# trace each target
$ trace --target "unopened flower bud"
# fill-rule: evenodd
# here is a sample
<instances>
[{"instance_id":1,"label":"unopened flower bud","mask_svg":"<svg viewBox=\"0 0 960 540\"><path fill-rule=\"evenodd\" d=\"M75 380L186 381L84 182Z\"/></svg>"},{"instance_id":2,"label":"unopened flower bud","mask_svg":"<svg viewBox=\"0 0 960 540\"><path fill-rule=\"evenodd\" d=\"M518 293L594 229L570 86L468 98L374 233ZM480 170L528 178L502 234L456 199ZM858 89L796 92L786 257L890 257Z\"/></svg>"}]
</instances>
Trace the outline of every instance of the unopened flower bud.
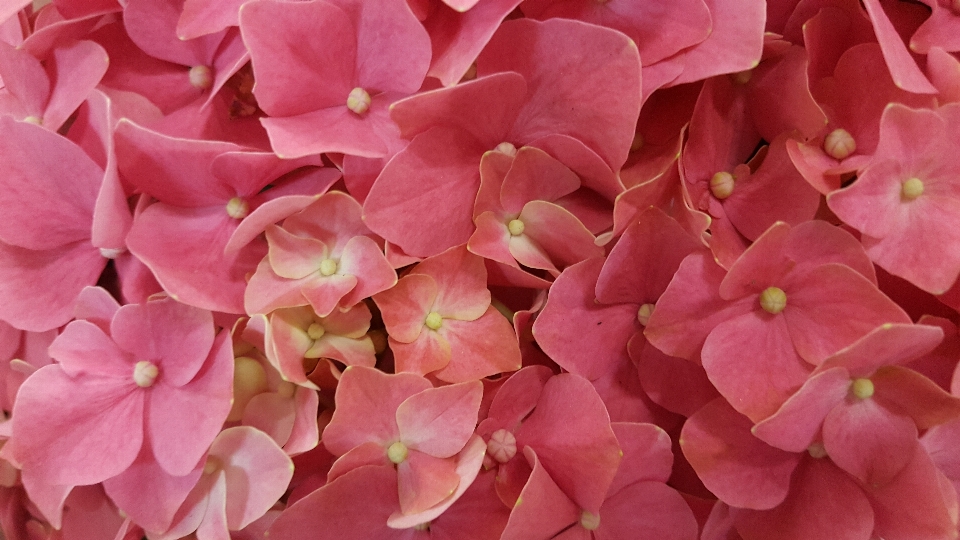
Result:
<instances>
[{"instance_id":1,"label":"unopened flower bud","mask_svg":"<svg viewBox=\"0 0 960 540\"><path fill-rule=\"evenodd\" d=\"M239 197L234 197L227 202L226 211L231 218L238 219L244 219L249 213L249 205L245 200Z\"/></svg>"},{"instance_id":2,"label":"unopened flower bud","mask_svg":"<svg viewBox=\"0 0 960 540\"><path fill-rule=\"evenodd\" d=\"M759 301L762 309L772 314L777 314L783 311L786 305L787 299L784 291L777 287L769 287L761 293Z\"/></svg>"},{"instance_id":3,"label":"unopened flower bud","mask_svg":"<svg viewBox=\"0 0 960 540\"><path fill-rule=\"evenodd\" d=\"M213 75L209 67L200 65L191 68L188 75L190 84L195 88L203 90L210 88L213 84Z\"/></svg>"},{"instance_id":4,"label":"unopened flower bud","mask_svg":"<svg viewBox=\"0 0 960 540\"><path fill-rule=\"evenodd\" d=\"M732 174L724 171L715 173L709 183L711 193L718 199L726 199L733 193L735 185L735 180Z\"/></svg>"},{"instance_id":5,"label":"unopened flower bud","mask_svg":"<svg viewBox=\"0 0 960 540\"><path fill-rule=\"evenodd\" d=\"M842 160L854 153L856 150L856 142L852 135L847 131L843 129L835 129L827 135L824 140L823 147L826 154L835 159Z\"/></svg>"},{"instance_id":6,"label":"unopened flower bud","mask_svg":"<svg viewBox=\"0 0 960 540\"><path fill-rule=\"evenodd\" d=\"M368 92L364 88L357 87L350 92L347 98L347 108L358 115L365 113L368 110L371 103L371 98Z\"/></svg>"},{"instance_id":7,"label":"unopened flower bud","mask_svg":"<svg viewBox=\"0 0 960 540\"><path fill-rule=\"evenodd\" d=\"M138 361L134 367L133 380L138 387L145 388L153 385L159 373L159 368L151 362L147 361Z\"/></svg>"}]
</instances>

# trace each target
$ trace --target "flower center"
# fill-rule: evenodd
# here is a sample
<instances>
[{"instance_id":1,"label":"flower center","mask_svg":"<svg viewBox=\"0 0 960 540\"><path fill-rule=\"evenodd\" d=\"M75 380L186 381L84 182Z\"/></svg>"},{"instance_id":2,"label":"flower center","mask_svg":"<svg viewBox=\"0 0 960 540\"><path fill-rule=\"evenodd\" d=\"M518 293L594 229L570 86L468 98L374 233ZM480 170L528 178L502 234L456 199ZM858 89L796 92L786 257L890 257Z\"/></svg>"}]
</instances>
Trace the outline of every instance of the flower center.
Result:
<instances>
[{"instance_id":1,"label":"flower center","mask_svg":"<svg viewBox=\"0 0 960 540\"><path fill-rule=\"evenodd\" d=\"M590 531L595 530L599 527L600 523L600 516L587 511L582 511L580 521L581 526L585 529Z\"/></svg>"},{"instance_id":2,"label":"flower center","mask_svg":"<svg viewBox=\"0 0 960 540\"><path fill-rule=\"evenodd\" d=\"M153 385L159 373L159 369L156 365L149 361L139 361L134 365L133 380L140 388L146 388Z\"/></svg>"},{"instance_id":3,"label":"flower center","mask_svg":"<svg viewBox=\"0 0 960 540\"><path fill-rule=\"evenodd\" d=\"M43 124L43 121L41 117L31 115L26 117L23 121L27 123L30 123L39 126Z\"/></svg>"},{"instance_id":4,"label":"flower center","mask_svg":"<svg viewBox=\"0 0 960 540\"><path fill-rule=\"evenodd\" d=\"M862 400L867 399L873 396L875 391L874 385L870 379L864 378L858 378L853 381L851 385L851 391L855 397Z\"/></svg>"},{"instance_id":5,"label":"flower center","mask_svg":"<svg viewBox=\"0 0 960 540\"><path fill-rule=\"evenodd\" d=\"M512 157L516 155L518 151L516 147L512 143L504 141L500 143L495 147L494 151L502 153Z\"/></svg>"},{"instance_id":6,"label":"flower center","mask_svg":"<svg viewBox=\"0 0 960 540\"><path fill-rule=\"evenodd\" d=\"M718 199L723 199L727 198L733 193L735 185L735 180L732 174L722 171L714 174L709 183L711 193Z\"/></svg>"},{"instance_id":7,"label":"flower center","mask_svg":"<svg viewBox=\"0 0 960 540\"><path fill-rule=\"evenodd\" d=\"M387 450L387 456L390 461L395 464L400 464L405 460L408 454L408 448L401 442L397 441L389 446Z\"/></svg>"},{"instance_id":8,"label":"flower center","mask_svg":"<svg viewBox=\"0 0 960 540\"><path fill-rule=\"evenodd\" d=\"M231 218L238 219L244 219L249 213L249 206L246 201L239 197L234 197L227 202L226 211Z\"/></svg>"},{"instance_id":9,"label":"flower center","mask_svg":"<svg viewBox=\"0 0 960 540\"><path fill-rule=\"evenodd\" d=\"M309 325L307 330L307 334L311 339L316 340L321 338L325 334L325 330L323 326L316 322Z\"/></svg>"},{"instance_id":10,"label":"flower center","mask_svg":"<svg viewBox=\"0 0 960 540\"><path fill-rule=\"evenodd\" d=\"M777 287L769 287L762 292L760 296L760 306L766 311L772 314L778 314L785 308L787 299L783 290Z\"/></svg>"},{"instance_id":11,"label":"flower center","mask_svg":"<svg viewBox=\"0 0 960 540\"><path fill-rule=\"evenodd\" d=\"M914 177L909 179L902 184L902 191L901 189L902 198L908 200L914 200L924 193L924 183L918 178Z\"/></svg>"},{"instance_id":12,"label":"flower center","mask_svg":"<svg viewBox=\"0 0 960 540\"><path fill-rule=\"evenodd\" d=\"M525 227L524 223L518 219L514 219L507 223L508 230L511 236L518 236L524 233Z\"/></svg>"},{"instance_id":13,"label":"flower center","mask_svg":"<svg viewBox=\"0 0 960 540\"><path fill-rule=\"evenodd\" d=\"M433 311L428 314L425 320L425 325L432 330L439 330L442 325L442 317L438 312Z\"/></svg>"},{"instance_id":14,"label":"flower center","mask_svg":"<svg viewBox=\"0 0 960 540\"><path fill-rule=\"evenodd\" d=\"M368 92L364 89L360 87L355 87L349 94L347 98L347 108L359 116L368 110L371 103L371 98Z\"/></svg>"},{"instance_id":15,"label":"flower center","mask_svg":"<svg viewBox=\"0 0 960 540\"><path fill-rule=\"evenodd\" d=\"M816 459L820 459L826 457L827 453L824 446L822 442L815 442L808 447L807 451L812 457Z\"/></svg>"},{"instance_id":16,"label":"flower center","mask_svg":"<svg viewBox=\"0 0 960 540\"><path fill-rule=\"evenodd\" d=\"M844 159L852 154L856 149L856 142L851 134L847 131L843 129L835 129L826 136L823 145L824 151L831 157L838 160Z\"/></svg>"},{"instance_id":17,"label":"flower center","mask_svg":"<svg viewBox=\"0 0 960 540\"><path fill-rule=\"evenodd\" d=\"M655 305L651 303L647 303L640 306L637 316L638 320L641 325L646 326L654 310Z\"/></svg>"},{"instance_id":18,"label":"flower center","mask_svg":"<svg viewBox=\"0 0 960 540\"><path fill-rule=\"evenodd\" d=\"M210 88L213 84L213 76L210 67L199 65L191 68L188 75L190 84L195 88L203 90Z\"/></svg>"},{"instance_id":19,"label":"flower center","mask_svg":"<svg viewBox=\"0 0 960 540\"><path fill-rule=\"evenodd\" d=\"M511 460L517 453L516 437L509 431L504 429L500 429L491 434L490 438L487 444L487 453L499 463L505 463Z\"/></svg>"},{"instance_id":20,"label":"flower center","mask_svg":"<svg viewBox=\"0 0 960 540\"><path fill-rule=\"evenodd\" d=\"M330 276L336 273L338 269L338 265L337 261L328 258L323 260L320 265L319 272L324 276Z\"/></svg>"}]
</instances>

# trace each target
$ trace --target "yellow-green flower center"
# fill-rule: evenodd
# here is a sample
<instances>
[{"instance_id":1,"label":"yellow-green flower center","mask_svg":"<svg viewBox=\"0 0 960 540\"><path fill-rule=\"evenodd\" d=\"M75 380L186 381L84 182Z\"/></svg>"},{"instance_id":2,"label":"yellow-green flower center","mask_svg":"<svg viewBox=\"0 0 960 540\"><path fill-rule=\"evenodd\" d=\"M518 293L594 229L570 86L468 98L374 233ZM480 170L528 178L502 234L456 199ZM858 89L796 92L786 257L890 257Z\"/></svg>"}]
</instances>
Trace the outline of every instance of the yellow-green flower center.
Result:
<instances>
[{"instance_id":1,"label":"yellow-green flower center","mask_svg":"<svg viewBox=\"0 0 960 540\"><path fill-rule=\"evenodd\" d=\"M735 180L732 174L724 171L720 171L713 175L709 184L711 192L717 199L723 199L727 198L733 193L735 185Z\"/></svg>"},{"instance_id":2,"label":"yellow-green flower center","mask_svg":"<svg viewBox=\"0 0 960 540\"><path fill-rule=\"evenodd\" d=\"M149 361L138 361L134 367L133 380L140 388L146 388L153 385L159 373L159 369L156 365Z\"/></svg>"},{"instance_id":3,"label":"yellow-green flower center","mask_svg":"<svg viewBox=\"0 0 960 540\"><path fill-rule=\"evenodd\" d=\"M518 219L514 219L507 223L508 230L511 236L518 236L524 233L525 227L524 223Z\"/></svg>"},{"instance_id":4,"label":"yellow-green flower center","mask_svg":"<svg viewBox=\"0 0 960 540\"><path fill-rule=\"evenodd\" d=\"M390 461L395 464L400 464L407 458L408 450L406 446L401 442L397 441L389 446L387 450L387 456Z\"/></svg>"},{"instance_id":5,"label":"yellow-green flower center","mask_svg":"<svg viewBox=\"0 0 960 540\"><path fill-rule=\"evenodd\" d=\"M858 378L853 381L851 385L851 391L853 395L859 399L867 399L873 396L875 391L874 385L870 379L864 378Z\"/></svg>"},{"instance_id":6,"label":"yellow-green flower center","mask_svg":"<svg viewBox=\"0 0 960 540\"><path fill-rule=\"evenodd\" d=\"M350 92L347 98L347 108L359 116L368 110L371 103L371 98L368 92L364 89L360 87L356 87Z\"/></svg>"},{"instance_id":7,"label":"yellow-green flower center","mask_svg":"<svg viewBox=\"0 0 960 540\"><path fill-rule=\"evenodd\" d=\"M924 193L924 183L918 178L914 177L909 179L902 184L901 193L904 200L914 200Z\"/></svg>"},{"instance_id":8,"label":"yellow-green flower center","mask_svg":"<svg viewBox=\"0 0 960 540\"><path fill-rule=\"evenodd\" d=\"M425 319L425 325L432 330L439 330L442 325L442 316L438 313L434 311L428 314Z\"/></svg>"},{"instance_id":9,"label":"yellow-green flower center","mask_svg":"<svg viewBox=\"0 0 960 540\"><path fill-rule=\"evenodd\" d=\"M762 308L769 313L776 314L782 312L786 305L787 299L783 290L777 287L769 287L761 293L759 301Z\"/></svg>"}]
</instances>

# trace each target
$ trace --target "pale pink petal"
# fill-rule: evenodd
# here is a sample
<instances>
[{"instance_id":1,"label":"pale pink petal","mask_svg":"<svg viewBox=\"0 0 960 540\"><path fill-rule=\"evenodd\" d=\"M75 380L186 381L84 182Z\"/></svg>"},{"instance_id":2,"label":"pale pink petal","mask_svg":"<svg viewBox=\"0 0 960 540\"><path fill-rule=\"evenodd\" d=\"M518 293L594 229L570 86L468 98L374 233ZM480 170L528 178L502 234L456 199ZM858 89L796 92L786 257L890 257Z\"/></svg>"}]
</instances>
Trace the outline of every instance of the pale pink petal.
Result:
<instances>
[{"instance_id":1,"label":"pale pink petal","mask_svg":"<svg viewBox=\"0 0 960 540\"><path fill-rule=\"evenodd\" d=\"M352 306L364 299L391 288L397 283L397 274L385 257L382 248L371 238L367 236L355 236L346 242L340 258L338 272L342 274L351 275L356 278L356 286L341 298L340 303L342 307Z\"/></svg>"},{"instance_id":2,"label":"pale pink petal","mask_svg":"<svg viewBox=\"0 0 960 540\"><path fill-rule=\"evenodd\" d=\"M411 274L402 278L394 287L378 294L373 298L379 308L388 334L397 341L408 343L415 341L420 334L424 326L426 317L430 312L438 294L438 287L435 279L428 275L420 274Z\"/></svg>"},{"instance_id":3,"label":"pale pink petal","mask_svg":"<svg viewBox=\"0 0 960 540\"><path fill-rule=\"evenodd\" d=\"M413 342L407 343L396 341L393 337L389 338L390 349L394 354L395 370L399 372L413 373L420 375L426 375L446 367L452 359L452 353L451 346L448 340L437 332L425 328Z\"/></svg>"},{"instance_id":4,"label":"pale pink petal","mask_svg":"<svg viewBox=\"0 0 960 540\"><path fill-rule=\"evenodd\" d=\"M311 238L297 236L275 225L269 225L266 230L266 236L269 247L268 256L271 268L278 277L293 280L299 280L319 271L322 261L328 257L329 249L322 241Z\"/></svg>"},{"instance_id":5,"label":"pale pink petal","mask_svg":"<svg viewBox=\"0 0 960 540\"><path fill-rule=\"evenodd\" d=\"M397 469L400 509L403 514L415 514L425 511L439 503L454 493L458 487L461 479L456 470L457 463L454 458L438 458L415 450L411 450L404 461L397 465Z\"/></svg>"},{"instance_id":6,"label":"pale pink petal","mask_svg":"<svg viewBox=\"0 0 960 540\"><path fill-rule=\"evenodd\" d=\"M400 441L409 448L440 458L450 457L459 452L473 433L475 427L482 394L482 386L478 381L474 381L425 390L405 400L397 409L397 422L400 432Z\"/></svg>"},{"instance_id":7,"label":"pale pink petal","mask_svg":"<svg viewBox=\"0 0 960 540\"><path fill-rule=\"evenodd\" d=\"M452 383L476 380L496 374L518 370L521 366L521 356L514 329L508 320L493 306L488 306L484 314L474 321L461 321L453 319L445 319L438 333L447 340L450 351L450 362L432 374L440 380Z\"/></svg>"},{"instance_id":8,"label":"pale pink petal","mask_svg":"<svg viewBox=\"0 0 960 540\"><path fill-rule=\"evenodd\" d=\"M533 469L520 494L517 505L511 513L506 528L501 536L501 540L523 540L531 538L551 538L579 520L581 511L578 505L555 483L550 474L541 463L539 457L534 449L528 447L524 451L528 461L533 462Z\"/></svg>"}]
</instances>

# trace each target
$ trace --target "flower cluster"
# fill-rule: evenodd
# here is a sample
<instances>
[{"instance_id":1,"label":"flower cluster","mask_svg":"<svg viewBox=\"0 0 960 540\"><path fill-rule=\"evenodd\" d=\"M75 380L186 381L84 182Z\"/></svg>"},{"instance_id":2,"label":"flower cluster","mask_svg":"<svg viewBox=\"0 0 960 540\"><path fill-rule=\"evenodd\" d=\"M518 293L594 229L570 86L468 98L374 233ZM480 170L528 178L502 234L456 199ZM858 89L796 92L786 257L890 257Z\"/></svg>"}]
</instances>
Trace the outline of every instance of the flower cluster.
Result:
<instances>
[{"instance_id":1,"label":"flower cluster","mask_svg":"<svg viewBox=\"0 0 960 540\"><path fill-rule=\"evenodd\" d=\"M304 540L309 539L656 540L953 540L960 536L960 2L944 0L12 0L0 4L0 459L0 536L10 540Z\"/></svg>"}]
</instances>

